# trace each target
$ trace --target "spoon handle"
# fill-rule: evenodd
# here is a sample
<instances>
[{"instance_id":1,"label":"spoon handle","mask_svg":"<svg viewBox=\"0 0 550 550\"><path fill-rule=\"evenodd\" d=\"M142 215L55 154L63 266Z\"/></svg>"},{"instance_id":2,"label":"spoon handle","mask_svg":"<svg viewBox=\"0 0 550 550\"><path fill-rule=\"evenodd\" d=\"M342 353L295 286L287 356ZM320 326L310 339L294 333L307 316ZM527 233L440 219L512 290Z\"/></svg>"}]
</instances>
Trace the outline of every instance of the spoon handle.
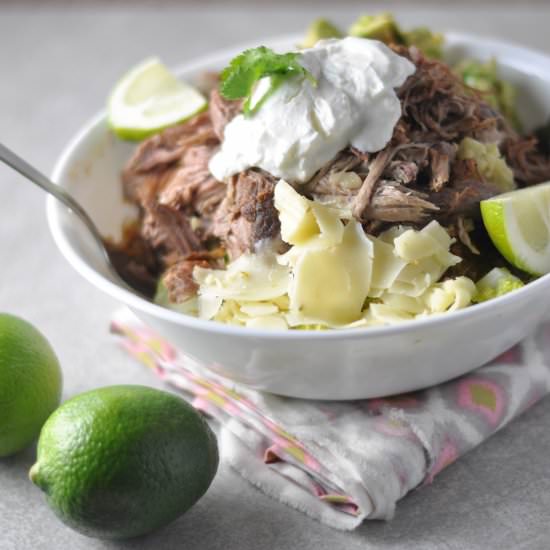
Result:
<instances>
[{"instance_id":1,"label":"spoon handle","mask_svg":"<svg viewBox=\"0 0 550 550\"><path fill-rule=\"evenodd\" d=\"M111 274L118 281L123 283L126 288L130 287L123 281L115 269L105 245L102 237L97 227L83 207L64 189L60 186L55 184L46 176L2 144L0 142L0 160L56 198L61 202L84 223L93 237L101 251Z\"/></svg>"},{"instance_id":2,"label":"spoon handle","mask_svg":"<svg viewBox=\"0 0 550 550\"><path fill-rule=\"evenodd\" d=\"M103 239L98 229L87 213L75 199L61 187L55 184L43 174L9 149L0 143L0 160L43 189L54 196L78 216L86 225L99 245L104 249Z\"/></svg>"}]
</instances>

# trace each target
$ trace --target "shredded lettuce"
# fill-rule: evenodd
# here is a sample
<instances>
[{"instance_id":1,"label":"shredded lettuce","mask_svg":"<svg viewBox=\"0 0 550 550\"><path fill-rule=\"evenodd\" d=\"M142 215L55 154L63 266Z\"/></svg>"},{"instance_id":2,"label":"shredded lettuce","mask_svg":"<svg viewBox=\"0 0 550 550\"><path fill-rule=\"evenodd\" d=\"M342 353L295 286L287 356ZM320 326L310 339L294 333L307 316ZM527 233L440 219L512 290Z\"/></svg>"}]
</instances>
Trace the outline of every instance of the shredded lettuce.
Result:
<instances>
[{"instance_id":1,"label":"shredded lettuce","mask_svg":"<svg viewBox=\"0 0 550 550\"><path fill-rule=\"evenodd\" d=\"M428 57L440 59L442 56L442 48L444 40L442 35L438 33L432 33L427 27L421 27L415 28L409 31L403 31L397 23L391 13L386 12L378 15L362 15L350 26L349 35L379 40L387 44L399 44L407 46L415 46L423 52Z\"/></svg>"},{"instance_id":2,"label":"shredded lettuce","mask_svg":"<svg viewBox=\"0 0 550 550\"><path fill-rule=\"evenodd\" d=\"M314 46L319 40L333 38L339 38L343 37L343 33L334 25L330 21L320 18L312 22L309 26L303 41L300 45L301 48L309 48Z\"/></svg>"},{"instance_id":3,"label":"shredded lettuce","mask_svg":"<svg viewBox=\"0 0 550 550\"><path fill-rule=\"evenodd\" d=\"M485 62L468 59L461 61L454 67L454 71L460 76L466 85L483 93L484 100L494 108L501 112L516 129L520 129L520 125L516 110L516 105L517 91L514 86L500 78L498 74L497 61L493 58Z\"/></svg>"},{"instance_id":4,"label":"shredded lettuce","mask_svg":"<svg viewBox=\"0 0 550 550\"><path fill-rule=\"evenodd\" d=\"M441 59L443 56L442 48L444 43L443 35L439 33L434 33L425 27L420 27L412 29L411 31L403 32L406 46L415 46L424 53L425 56L430 58Z\"/></svg>"},{"instance_id":5,"label":"shredded lettuce","mask_svg":"<svg viewBox=\"0 0 550 550\"><path fill-rule=\"evenodd\" d=\"M197 316L198 314L198 302L196 297L191 298L182 303L177 303L170 300L168 291L161 276L158 282L156 292L153 299L153 302L163 307L182 313Z\"/></svg>"},{"instance_id":6,"label":"shredded lettuce","mask_svg":"<svg viewBox=\"0 0 550 550\"><path fill-rule=\"evenodd\" d=\"M442 59L444 39L442 33L435 33L426 27L419 27L406 31L400 27L391 13L385 12L376 15L364 14L352 23L348 31L348 35L378 40L388 44L394 44L417 47L427 58ZM520 123L516 111L516 105L517 91L514 86L499 77L495 58L485 62L467 59L457 64L454 70L468 86L483 93L486 101L493 107L501 112L516 129L520 129ZM336 37L340 36L338 29L326 20L319 19L312 24L304 41L304 48L312 45L320 38Z\"/></svg>"},{"instance_id":7,"label":"shredded lettuce","mask_svg":"<svg viewBox=\"0 0 550 550\"><path fill-rule=\"evenodd\" d=\"M473 302L479 303L501 296L524 286L524 283L517 277L512 274L505 268L494 268L476 283L476 293L472 299Z\"/></svg>"},{"instance_id":8,"label":"shredded lettuce","mask_svg":"<svg viewBox=\"0 0 550 550\"><path fill-rule=\"evenodd\" d=\"M379 40L387 44L393 43L396 44L405 44L403 35L392 14L386 12L375 15L369 15L365 14L360 16L350 27L348 33L349 35L364 38Z\"/></svg>"},{"instance_id":9,"label":"shredded lettuce","mask_svg":"<svg viewBox=\"0 0 550 550\"><path fill-rule=\"evenodd\" d=\"M153 300L153 302L157 304L165 307L169 307L170 302L169 298L168 291L163 281L162 276L158 281L156 291Z\"/></svg>"}]
</instances>

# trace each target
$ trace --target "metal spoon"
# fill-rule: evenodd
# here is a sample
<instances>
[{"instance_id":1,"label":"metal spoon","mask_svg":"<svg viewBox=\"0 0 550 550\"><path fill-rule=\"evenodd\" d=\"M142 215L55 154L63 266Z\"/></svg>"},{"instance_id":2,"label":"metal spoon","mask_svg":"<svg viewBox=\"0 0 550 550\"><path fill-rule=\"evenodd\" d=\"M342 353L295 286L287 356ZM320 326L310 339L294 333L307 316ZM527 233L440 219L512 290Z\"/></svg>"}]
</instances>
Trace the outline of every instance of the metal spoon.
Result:
<instances>
[{"instance_id":1,"label":"metal spoon","mask_svg":"<svg viewBox=\"0 0 550 550\"><path fill-rule=\"evenodd\" d=\"M100 232L97 227L83 207L63 188L55 184L43 174L9 149L0 143L0 160L63 203L68 209L82 221L95 241L103 256L107 267L110 273L117 283L136 294L136 290L130 287L120 276L115 267L109 251L106 247Z\"/></svg>"}]
</instances>

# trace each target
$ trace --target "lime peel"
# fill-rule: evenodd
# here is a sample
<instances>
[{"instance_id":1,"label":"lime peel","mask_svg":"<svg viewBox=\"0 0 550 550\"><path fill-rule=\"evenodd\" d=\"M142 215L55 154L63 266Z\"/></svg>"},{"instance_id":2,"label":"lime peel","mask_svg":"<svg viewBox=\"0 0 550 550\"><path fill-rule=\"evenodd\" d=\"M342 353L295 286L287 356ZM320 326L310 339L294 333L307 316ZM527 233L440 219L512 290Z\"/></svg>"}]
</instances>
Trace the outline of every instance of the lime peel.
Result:
<instances>
[{"instance_id":1,"label":"lime peel","mask_svg":"<svg viewBox=\"0 0 550 550\"><path fill-rule=\"evenodd\" d=\"M550 272L550 182L540 184L519 190L513 191L482 201L480 207L483 220L488 233L495 246L504 257L514 266L532 275L539 276Z\"/></svg>"},{"instance_id":2,"label":"lime peel","mask_svg":"<svg viewBox=\"0 0 550 550\"><path fill-rule=\"evenodd\" d=\"M39 480L39 467L38 463L35 463L31 468L29 471L29 477L30 481L36 485L40 484L39 483L38 478Z\"/></svg>"},{"instance_id":3,"label":"lime peel","mask_svg":"<svg viewBox=\"0 0 550 550\"><path fill-rule=\"evenodd\" d=\"M86 535L106 539L123 539L146 534L171 522L190 508L207 490L217 471L219 459L216 437L202 416L190 405L174 394L142 386L125 385L100 388L72 397L52 414L42 428L37 450L37 459L28 476L45 494L47 502L59 518L70 527Z\"/></svg>"},{"instance_id":4,"label":"lime peel","mask_svg":"<svg viewBox=\"0 0 550 550\"><path fill-rule=\"evenodd\" d=\"M22 319L6 313L0 313L0 457L9 456L21 451L32 443L38 436L43 425L60 402L62 389L62 374L59 362L52 348L46 339L33 325Z\"/></svg>"}]
</instances>

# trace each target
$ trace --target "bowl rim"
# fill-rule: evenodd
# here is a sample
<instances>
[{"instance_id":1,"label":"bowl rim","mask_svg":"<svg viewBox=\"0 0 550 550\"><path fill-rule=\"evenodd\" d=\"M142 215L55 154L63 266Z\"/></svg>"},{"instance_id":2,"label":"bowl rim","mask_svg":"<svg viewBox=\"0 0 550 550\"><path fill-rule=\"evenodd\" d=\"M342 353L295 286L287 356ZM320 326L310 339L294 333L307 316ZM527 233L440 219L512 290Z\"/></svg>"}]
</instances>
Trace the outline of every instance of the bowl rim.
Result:
<instances>
[{"instance_id":1,"label":"bowl rim","mask_svg":"<svg viewBox=\"0 0 550 550\"><path fill-rule=\"evenodd\" d=\"M479 304L473 304L463 309L400 322L394 325L389 325L323 330L299 330L261 329L229 325L184 314L153 303L125 289L91 267L70 243L61 223L61 212L66 209L52 196L46 198L46 214L50 231L57 246L64 257L81 276L108 295L131 308L186 328L222 335L242 338L271 340L368 339L383 336L387 337L417 330L428 329L435 325L443 326L460 321L464 322L473 317L499 311L522 301L529 295L550 284L550 273L542 276L512 292ZM487 38L460 32L449 31L444 33L447 43L466 43L496 50L512 50L524 56L528 56L538 63L542 62L550 68L550 56L520 44L493 38ZM55 164L51 178L55 182L59 181L70 165L72 156L93 130L106 123L106 110L101 110L84 124L66 145ZM211 64L218 62L244 50L258 45L259 41L253 41L210 53L190 62L179 65L174 69L174 74L191 73ZM265 43L272 44L297 42L302 35L289 34L266 38Z\"/></svg>"}]
</instances>

